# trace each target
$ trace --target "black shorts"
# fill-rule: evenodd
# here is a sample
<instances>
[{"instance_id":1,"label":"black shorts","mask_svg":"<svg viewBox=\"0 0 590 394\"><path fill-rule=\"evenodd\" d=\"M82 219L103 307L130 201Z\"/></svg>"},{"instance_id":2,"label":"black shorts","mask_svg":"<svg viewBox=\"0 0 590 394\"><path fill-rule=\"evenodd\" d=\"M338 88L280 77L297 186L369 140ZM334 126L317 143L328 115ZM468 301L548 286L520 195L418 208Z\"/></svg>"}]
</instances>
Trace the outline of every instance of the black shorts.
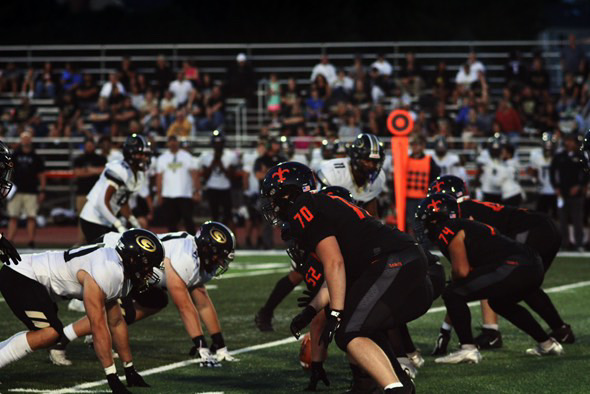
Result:
<instances>
[{"instance_id":1,"label":"black shorts","mask_svg":"<svg viewBox=\"0 0 590 394\"><path fill-rule=\"evenodd\" d=\"M336 340L339 347L345 351L349 341L359 336L370 336L374 332L395 327L399 324L413 320L425 313L432 304L432 288L426 276L427 266L427 259L423 251L419 246L415 245L400 252L396 252L385 255L371 265L352 285L347 291L344 311L341 326L336 335Z\"/></svg>"},{"instance_id":2,"label":"black shorts","mask_svg":"<svg viewBox=\"0 0 590 394\"><path fill-rule=\"evenodd\" d=\"M0 269L0 292L15 316L19 318L29 330L38 330L49 327L53 327L62 337L63 334L63 325L58 316L58 309L57 305L51 298L46 288L36 281L29 278L6 266Z\"/></svg>"},{"instance_id":3,"label":"black shorts","mask_svg":"<svg viewBox=\"0 0 590 394\"><path fill-rule=\"evenodd\" d=\"M103 235L107 233L112 231L116 231L115 227L110 227L90 222L81 218L79 219L82 232L84 235L87 244L89 244L94 242Z\"/></svg>"},{"instance_id":4,"label":"black shorts","mask_svg":"<svg viewBox=\"0 0 590 394\"><path fill-rule=\"evenodd\" d=\"M539 254L539 255L543 263L545 273L548 270L560 249L562 241L562 236L559 229L550 217L546 217L544 221L537 226L533 227L527 232L525 244Z\"/></svg>"},{"instance_id":5,"label":"black shorts","mask_svg":"<svg viewBox=\"0 0 590 394\"><path fill-rule=\"evenodd\" d=\"M132 214L136 217L144 217L148 215L149 213L149 208L146 199L142 197L138 196L137 195L136 201L136 205L132 210Z\"/></svg>"}]
</instances>

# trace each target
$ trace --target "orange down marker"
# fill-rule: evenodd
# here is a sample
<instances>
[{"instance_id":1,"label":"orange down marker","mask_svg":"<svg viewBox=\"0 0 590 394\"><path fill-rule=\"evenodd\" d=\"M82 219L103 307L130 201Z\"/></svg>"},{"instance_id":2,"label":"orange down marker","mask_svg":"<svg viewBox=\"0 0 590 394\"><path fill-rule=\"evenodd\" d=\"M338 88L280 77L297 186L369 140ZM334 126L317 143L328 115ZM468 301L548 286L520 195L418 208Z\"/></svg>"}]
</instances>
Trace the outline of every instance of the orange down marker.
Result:
<instances>
[{"instance_id":1,"label":"orange down marker","mask_svg":"<svg viewBox=\"0 0 590 394\"><path fill-rule=\"evenodd\" d=\"M406 193L408 150L409 143L408 140L408 134L413 130L414 122L410 112L403 110L394 110L388 115L387 124L388 129L393 136L391 140L393 168L393 175L395 190L395 196L397 220L398 228L402 231L406 231L405 211L406 213Z\"/></svg>"}]
</instances>

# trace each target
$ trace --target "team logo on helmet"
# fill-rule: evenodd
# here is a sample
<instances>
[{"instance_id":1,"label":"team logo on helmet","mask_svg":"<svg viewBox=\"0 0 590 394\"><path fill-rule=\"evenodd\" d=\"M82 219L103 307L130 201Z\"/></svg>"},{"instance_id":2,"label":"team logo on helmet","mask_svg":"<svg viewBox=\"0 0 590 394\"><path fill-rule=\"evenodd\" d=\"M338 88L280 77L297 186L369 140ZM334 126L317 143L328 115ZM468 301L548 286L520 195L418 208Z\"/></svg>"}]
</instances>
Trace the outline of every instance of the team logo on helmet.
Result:
<instances>
[{"instance_id":1,"label":"team logo on helmet","mask_svg":"<svg viewBox=\"0 0 590 394\"><path fill-rule=\"evenodd\" d=\"M136 238L136 242L140 247L148 252L155 252L156 250L156 246L152 240L145 236L140 236Z\"/></svg>"},{"instance_id":2,"label":"team logo on helmet","mask_svg":"<svg viewBox=\"0 0 590 394\"><path fill-rule=\"evenodd\" d=\"M428 208L432 208L434 212L439 212L440 209L439 206L442 202L441 200L434 200L429 204L427 206Z\"/></svg>"},{"instance_id":3,"label":"team logo on helmet","mask_svg":"<svg viewBox=\"0 0 590 394\"><path fill-rule=\"evenodd\" d=\"M290 171L289 169L279 168L272 176L272 178L275 178L275 176L278 176L278 182L282 183L287 179L282 175L285 173L289 173Z\"/></svg>"},{"instance_id":4,"label":"team logo on helmet","mask_svg":"<svg viewBox=\"0 0 590 394\"><path fill-rule=\"evenodd\" d=\"M211 237L217 242L221 244L222 244L226 243L227 239L225 235L220 230L216 229L211 229L210 232Z\"/></svg>"}]
</instances>

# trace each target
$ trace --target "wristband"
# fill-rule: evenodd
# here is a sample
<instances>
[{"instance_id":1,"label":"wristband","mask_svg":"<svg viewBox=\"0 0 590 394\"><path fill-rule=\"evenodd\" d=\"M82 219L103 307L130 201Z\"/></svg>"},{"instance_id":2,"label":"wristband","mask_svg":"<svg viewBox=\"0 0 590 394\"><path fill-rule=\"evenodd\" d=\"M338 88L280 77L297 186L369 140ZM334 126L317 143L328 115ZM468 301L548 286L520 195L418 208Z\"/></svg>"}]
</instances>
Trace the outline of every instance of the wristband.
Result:
<instances>
[{"instance_id":1,"label":"wristband","mask_svg":"<svg viewBox=\"0 0 590 394\"><path fill-rule=\"evenodd\" d=\"M135 228L141 228L141 226L138 220L135 216L131 215L128 219L128 221L134 229Z\"/></svg>"},{"instance_id":2,"label":"wristband","mask_svg":"<svg viewBox=\"0 0 590 394\"><path fill-rule=\"evenodd\" d=\"M133 362L131 361L129 362L123 362L123 367L126 369L132 367L133 367Z\"/></svg>"},{"instance_id":3,"label":"wristband","mask_svg":"<svg viewBox=\"0 0 590 394\"><path fill-rule=\"evenodd\" d=\"M341 315L343 311L342 310L338 310L332 309L329 315L338 319L340 319L340 315Z\"/></svg>"},{"instance_id":4,"label":"wristband","mask_svg":"<svg viewBox=\"0 0 590 394\"><path fill-rule=\"evenodd\" d=\"M112 364L112 365L106 368L104 368L105 373L107 376L113 374L117 375L115 374L117 373L115 364Z\"/></svg>"}]
</instances>

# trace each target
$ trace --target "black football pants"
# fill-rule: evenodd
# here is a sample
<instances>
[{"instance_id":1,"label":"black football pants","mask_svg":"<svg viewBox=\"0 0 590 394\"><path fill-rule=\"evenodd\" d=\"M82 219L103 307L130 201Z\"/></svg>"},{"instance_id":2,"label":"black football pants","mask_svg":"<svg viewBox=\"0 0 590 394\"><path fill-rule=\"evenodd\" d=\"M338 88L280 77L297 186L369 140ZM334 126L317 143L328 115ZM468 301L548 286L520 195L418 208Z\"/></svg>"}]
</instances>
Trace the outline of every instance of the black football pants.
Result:
<instances>
[{"instance_id":1,"label":"black football pants","mask_svg":"<svg viewBox=\"0 0 590 394\"><path fill-rule=\"evenodd\" d=\"M477 267L465 278L455 281L446 288L442 296L446 307L461 344L474 344L471 326L471 315L467 303L476 300L488 299L490 305L493 310L539 342L547 340L548 336L528 310L517 304L529 294L539 288L543 279L543 268L539 257L533 253L511 256L500 264Z\"/></svg>"}]
</instances>

